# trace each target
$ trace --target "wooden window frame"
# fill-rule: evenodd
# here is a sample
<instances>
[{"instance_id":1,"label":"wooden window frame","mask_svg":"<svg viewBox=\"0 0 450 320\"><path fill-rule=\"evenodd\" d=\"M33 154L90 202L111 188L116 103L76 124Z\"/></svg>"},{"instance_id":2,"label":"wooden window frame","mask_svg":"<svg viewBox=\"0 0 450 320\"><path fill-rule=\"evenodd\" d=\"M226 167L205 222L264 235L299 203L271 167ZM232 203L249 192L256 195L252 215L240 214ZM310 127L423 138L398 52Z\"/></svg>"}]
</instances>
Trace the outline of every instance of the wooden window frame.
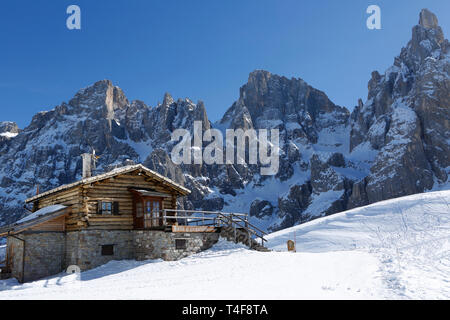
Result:
<instances>
[{"instance_id":1,"label":"wooden window frame","mask_svg":"<svg viewBox=\"0 0 450 320\"><path fill-rule=\"evenodd\" d=\"M119 202L115 201L108 201L104 200L106 201L98 201L98 207L97 214L104 215L119 215ZM106 207L104 210L104 205L108 205L109 203L109 207Z\"/></svg>"}]
</instances>

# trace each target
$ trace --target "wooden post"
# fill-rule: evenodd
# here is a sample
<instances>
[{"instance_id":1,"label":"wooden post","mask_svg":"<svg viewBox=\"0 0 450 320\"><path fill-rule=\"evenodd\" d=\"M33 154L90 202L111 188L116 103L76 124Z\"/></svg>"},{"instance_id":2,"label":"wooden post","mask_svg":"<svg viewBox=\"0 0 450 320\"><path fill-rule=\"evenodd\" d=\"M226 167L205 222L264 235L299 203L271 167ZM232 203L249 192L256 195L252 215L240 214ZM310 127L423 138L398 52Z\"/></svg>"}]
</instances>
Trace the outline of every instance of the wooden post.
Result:
<instances>
[{"instance_id":1,"label":"wooden post","mask_svg":"<svg viewBox=\"0 0 450 320\"><path fill-rule=\"evenodd\" d=\"M249 228L248 219L247 217L245 221L245 225L248 235L248 244L251 249L252 247L252 241L251 234Z\"/></svg>"},{"instance_id":2,"label":"wooden post","mask_svg":"<svg viewBox=\"0 0 450 320\"><path fill-rule=\"evenodd\" d=\"M234 242L237 243L237 229L235 224L233 227L234 219L233 214L231 214L231 225L234 229Z\"/></svg>"},{"instance_id":3,"label":"wooden post","mask_svg":"<svg viewBox=\"0 0 450 320\"><path fill-rule=\"evenodd\" d=\"M296 232L294 229L294 252L296 252L296 246L297 248L296 241Z\"/></svg>"}]
</instances>

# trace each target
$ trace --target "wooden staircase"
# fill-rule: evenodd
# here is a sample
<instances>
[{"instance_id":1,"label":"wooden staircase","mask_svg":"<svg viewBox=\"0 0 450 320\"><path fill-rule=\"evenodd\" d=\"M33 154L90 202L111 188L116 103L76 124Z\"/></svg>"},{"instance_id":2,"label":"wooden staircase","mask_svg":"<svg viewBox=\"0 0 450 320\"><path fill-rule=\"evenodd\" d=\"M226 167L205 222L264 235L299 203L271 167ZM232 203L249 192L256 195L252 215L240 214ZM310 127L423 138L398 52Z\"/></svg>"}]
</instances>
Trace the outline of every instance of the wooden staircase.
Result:
<instances>
[{"instance_id":1,"label":"wooden staircase","mask_svg":"<svg viewBox=\"0 0 450 320\"><path fill-rule=\"evenodd\" d=\"M264 237L266 233L250 223L247 216L233 215L234 214L229 215L219 214L218 215L216 222L221 230L220 231L222 236L228 240L237 243L241 243L247 245L251 249L262 252L270 252L270 250L264 246L264 242L268 241ZM261 245L257 240L252 237L259 238L261 241Z\"/></svg>"},{"instance_id":2,"label":"wooden staircase","mask_svg":"<svg viewBox=\"0 0 450 320\"><path fill-rule=\"evenodd\" d=\"M263 252L270 252L263 244L268 241L264 238L267 234L249 221L248 214L238 213L229 213L212 211L192 210L163 209L162 212L163 225L166 225L166 220L170 219L177 221L180 225L191 226L205 226L212 227L219 231L223 237L232 242L245 244L251 249Z\"/></svg>"},{"instance_id":3,"label":"wooden staircase","mask_svg":"<svg viewBox=\"0 0 450 320\"><path fill-rule=\"evenodd\" d=\"M229 241L236 243L240 243L249 246L253 250L261 252L270 252L271 250L260 244L256 240L249 237L249 232L244 228L236 228L232 226L225 226L220 228L220 235L225 238Z\"/></svg>"}]
</instances>

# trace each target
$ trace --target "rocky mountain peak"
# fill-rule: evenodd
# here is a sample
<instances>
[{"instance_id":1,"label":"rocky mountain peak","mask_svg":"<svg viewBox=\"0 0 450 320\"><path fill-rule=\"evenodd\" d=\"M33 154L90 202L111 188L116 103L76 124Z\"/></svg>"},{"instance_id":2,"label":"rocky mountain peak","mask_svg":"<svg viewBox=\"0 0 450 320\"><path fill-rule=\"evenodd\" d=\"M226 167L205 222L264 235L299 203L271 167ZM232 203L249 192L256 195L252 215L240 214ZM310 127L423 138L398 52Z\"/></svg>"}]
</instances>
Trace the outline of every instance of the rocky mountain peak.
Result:
<instances>
[{"instance_id":1,"label":"rocky mountain peak","mask_svg":"<svg viewBox=\"0 0 450 320\"><path fill-rule=\"evenodd\" d=\"M262 90L267 89L267 84L270 79L273 75L269 72L264 70L255 70L249 74L248 81L246 85L246 86L254 88L258 90Z\"/></svg>"},{"instance_id":2,"label":"rocky mountain peak","mask_svg":"<svg viewBox=\"0 0 450 320\"><path fill-rule=\"evenodd\" d=\"M438 28L438 20L435 14L425 8L426 9L422 9L420 13L419 25L420 25L425 28L429 29L434 28Z\"/></svg>"},{"instance_id":3,"label":"rocky mountain peak","mask_svg":"<svg viewBox=\"0 0 450 320\"><path fill-rule=\"evenodd\" d=\"M166 92L163 99L163 105L167 107L168 106L172 105L174 102L174 100L170 93Z\"/></svg>"},{"instance_id":4,"label":"rocky mountain peak","mask_svg":"<svg viewBox=\"0 0 450 320\"><path fill-rule=\"evenodd\" d=\"M442 58L448 51L449 45L448 40L445 39L444 34L438 23L437 17L433 13L426 9L423 9L420 14L419 24L413 27L412 34L412 39L402 51L399 57L396 58L394 66L398 67L402 67L402 64L406 66L410 71L417 72L419 69L421 64L429 57L436 59Z\"/></svg>"},{"instance_id":5,"label":"rocky mountain peak","mask_svg":"<svg viewBox=\"0 0 450 320\"><path fill-rule=\"evenodd\" d=\"M423 192L432 188L435 181L446 183L449 177L450 151L448 142L450 137L449 116L449 90L450 82L449 73L450 67L448 53L449 43L446 39L435 15L426 9L420 12L419 24L413 27L412 38L395 59L394 64L382 76L377 72L373 73L368 85L369 89L368 100L357 107L352 115L352 127L350 141L350 150L377 150L377 154L371 165L371 173L360 182L354 185L353 197L359 200L355 202L356 206L405 195Z\"/></svg>"},{"instance_id":6,"label":"rocky mountain peak","mask_svg":"<svg viewBox=\"0 0 450 320\"><path fill-rule=\"evenodd\" d=\"M11 139L16 137L20 131L20 130L15 122L12 122L6 121L4 122L0 122L0 148L2 147L4 143Z\"/></svg>"},{"instance_id":7,"label":"rocky mountain peak","mask_svg":"<svg viewBox=\"0 0 450 320\"><path fill-rule=\"evenodd\" d=\"M4 122L0 122L0 134L5 133L12 133L14 134L19 132L19 128L17 124L15 122L5 121Z\"/></svg>"},{"instance_id":8,"label":"rocky mountain peak","mask_svg":"<svg viewBox=\"0 0 450 320\"><path fill-rule=\"evenodd\" d=\"M130 104L124 93L119 87L113 85L113 83L109 80L101 80L77 92L73 99L69 100L69 106L76 108L104 108L109 117L113 111L117 109L121 109Z\"/></svg>"}]
</instances>

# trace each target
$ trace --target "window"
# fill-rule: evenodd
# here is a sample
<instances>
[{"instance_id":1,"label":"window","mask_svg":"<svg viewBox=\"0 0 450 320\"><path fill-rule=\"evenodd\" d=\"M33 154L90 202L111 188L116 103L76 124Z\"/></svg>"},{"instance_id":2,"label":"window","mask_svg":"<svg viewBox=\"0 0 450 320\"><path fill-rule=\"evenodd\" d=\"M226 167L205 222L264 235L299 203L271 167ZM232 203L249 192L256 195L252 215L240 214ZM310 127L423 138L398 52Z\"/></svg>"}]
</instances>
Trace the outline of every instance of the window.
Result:
<instances>
[{"instance_id":1,"label":"window","mask_svg":"<svg viewBox=\"0 0 450 320\"><path fill-rule=\"evenodd\" d=\"M114 245L102 245L101 248L101 252L102 256L113 256L114 254Z\"/></svg>"},{"instance_id":2,"label":"window","mask_svg":"<svg viewBox=\"0 0 450 320\"><path fill-rule=\"evenodd\" d=\"M118 202L104 201L99 201L98 204L98 214L110 215L115 214L113 215L118 215L119 213L119 204Z\"/></svg>"},{"instance_id":3,"label":"window","mask_svg":"<svg viewBox=\"0 0 450 320\"><path fill-rule=\"evenodd\" d=\"M175 245L177 250L184 249L188 248L187 247L187 240L185 239L175 239Z\"/></svg>"},{"instance_id":4,"label":"window","mask_svg":"<svg viewBox=\"0 0 450 320\"><path fill-rule=\"evenodd\" d=\"M160 221L159 216L160 218L160 214L159 201L153 201L153 209L152 213L153 217L153 223L152 221L153 226L157 226L162 225L162 221Z\"/></svg>"},{"instance_id":5,"label":"window","mask_svg":"<svg viewBox=\"0 0 450 320\"><path fill-rule=\"evenodd\" d=\"M99 201L99 214L112 214L112 209L113 205L112 202Z\"/></svg>"}]
</instances>

